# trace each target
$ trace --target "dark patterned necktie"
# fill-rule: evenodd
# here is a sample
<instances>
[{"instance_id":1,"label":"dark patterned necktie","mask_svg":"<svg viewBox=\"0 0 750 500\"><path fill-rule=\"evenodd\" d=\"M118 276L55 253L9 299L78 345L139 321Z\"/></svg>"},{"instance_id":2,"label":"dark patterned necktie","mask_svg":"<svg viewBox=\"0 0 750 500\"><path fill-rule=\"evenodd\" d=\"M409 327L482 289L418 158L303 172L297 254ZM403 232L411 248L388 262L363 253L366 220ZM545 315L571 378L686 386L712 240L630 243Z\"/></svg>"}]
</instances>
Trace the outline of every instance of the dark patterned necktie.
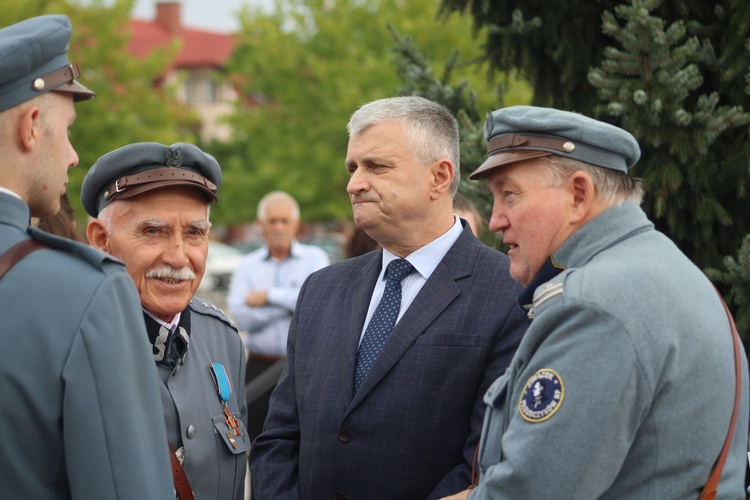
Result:
<instances>
[{"instance_id":1,"label":"dark patterned necktie","mask_svg":"<svg viewBox=\"0 0 750 500\"><path fill-rule=\"evenodd\" d=\"M389 263L386 270L387 281L383 295L374 313L362 339L357 355L354 385L354 392L356 393L383 346L389 334L396 324L401 302L401 283L402 279L414 272L414 268L406 259L396 259Z\"/></svg>"}]
</instances>

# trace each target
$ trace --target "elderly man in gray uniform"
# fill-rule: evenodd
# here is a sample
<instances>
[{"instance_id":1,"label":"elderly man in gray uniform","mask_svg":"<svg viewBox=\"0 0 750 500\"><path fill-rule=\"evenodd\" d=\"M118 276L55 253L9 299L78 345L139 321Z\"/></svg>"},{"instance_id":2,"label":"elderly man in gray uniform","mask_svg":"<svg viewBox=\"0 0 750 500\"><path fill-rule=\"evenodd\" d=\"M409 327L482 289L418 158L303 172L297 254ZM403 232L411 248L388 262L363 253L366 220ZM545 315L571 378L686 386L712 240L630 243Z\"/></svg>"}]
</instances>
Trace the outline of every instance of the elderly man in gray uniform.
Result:
<instances>
[{"instance_id":1,"label":"elderly man in gray uniform","mask_svg":"<svg viewBox=\"0 0 750 500\"><path fill-rule=\"evenodd\" d=\"M498 379L485 395L486 412L478 460L481 480L468 496L471 500L512 498L621 499L697 498L712 474L726 440L728 453L723 468L717 468L718 498L745 498L743 486L748 435L748 366L719 295L707 278L662 234L656 231L639 206L642 196L641 182L626 173L640 157L639 145L627 131L580 115L559 110L520 106L493 111L486 123L489 158L470 177L487 178L494 205L490 226L510 248L511 276L527 287L520 299L533 319L506 374ZM454 498L466 498L468 491Z\"/></svg>"},{"instance_id":2,"label":"elderly man in gray uniform","mask_svg":"<svg viewBox=\"0 0 750 500\"><path fill-rule=\"evenodd\" d=\"M241 338L233 322L210 302L193 298L205 270L210 225L209 212L221 183L221 170L215 159L192 144L179 143L168 146L152 142L128 145L104 155L91 167L82 185L81 200L84 208L93 218L86 229L90 244L122 259L139 292L149 340L162 383L160 387L168 438L171 447L175 485L180 498L243 499L246 458L250 443L246 427L247 412L244 387L245 375L245 354Z\"/></svg>"},{"instance_id":3,"label":"elderly man in gray uniform","mask_svg":"<svg viewBox=\"0 0 750 500\"><path fill-rule=\"evenodd\" d=\"M155 368L150 359L136 292L121 263L98 250L27 227L31 216L48 217L57 213L67 180L67 171L79 162L67 132L75 120L74 101L90 100L95 94L76 81L80 69L66 58L72 28L67 17L58 14L33 18L0 30L0 222L0 454L0 497L19 499L76 499L173 498L165 429L161 415Z\"/></svg>"}]
</instances>

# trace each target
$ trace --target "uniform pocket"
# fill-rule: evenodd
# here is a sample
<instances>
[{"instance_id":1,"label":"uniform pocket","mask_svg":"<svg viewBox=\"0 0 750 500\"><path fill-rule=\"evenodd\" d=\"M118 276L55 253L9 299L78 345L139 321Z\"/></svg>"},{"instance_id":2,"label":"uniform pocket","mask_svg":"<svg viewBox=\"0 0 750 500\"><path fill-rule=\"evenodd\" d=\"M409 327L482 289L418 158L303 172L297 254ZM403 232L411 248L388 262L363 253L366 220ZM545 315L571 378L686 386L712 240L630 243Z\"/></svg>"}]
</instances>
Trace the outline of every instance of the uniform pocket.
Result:
<instances>
[{"instance_id":1,"label":"uniform pocket","mask_svg":"<svg viewBox=\"0 0 750 500\"><path fill-rule=\"evenodd\" d=\"M232 413L238 425L237 429L239 433L239 435L228 424L226 418L223 414L212 418L213 425L218 434L229 450L234 455L248 452L250 448L250 440L246 429L240 417L239 413Z\"/></svg>"}]
</instances>

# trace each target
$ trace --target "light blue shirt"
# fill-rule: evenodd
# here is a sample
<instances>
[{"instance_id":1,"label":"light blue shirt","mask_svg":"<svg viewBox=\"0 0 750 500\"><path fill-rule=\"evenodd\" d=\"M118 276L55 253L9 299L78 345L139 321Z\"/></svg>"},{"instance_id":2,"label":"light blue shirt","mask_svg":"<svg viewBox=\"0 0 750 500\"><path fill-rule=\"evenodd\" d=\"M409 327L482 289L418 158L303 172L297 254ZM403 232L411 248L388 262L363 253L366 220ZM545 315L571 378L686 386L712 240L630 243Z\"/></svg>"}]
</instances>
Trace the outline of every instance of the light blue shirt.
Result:
<instances>
[{"instance_id":1,"label":"light blue shirt","mask_svg":"<svg viewBox=\"0 0 750 500\"><path fill-rule=\"evenodd\" d=\"M463 230L460 220L454 214L454 224L451 229L438 238L407 256L406 260L412 264L416 271L402 280L402 297L397 322L399 321L432 273L458 239ZM386 281L384 274L388 264L399 257L383 248L383 259L382 268L375 286L364 325L360 337L360 342L381 299L385 289Z\"/></svg>"},{"instance_id":2,"label":"light blue shirt","mask_svg":"<svg viewBox=\"0 0 750 500\"><path fill-rule=\"evenodd\" d=\"M245 343L250 353L269 356L285 356L288 331L301 285L310 274L330 264L329 256L320 247L305 245L295 241L292 245L290 256L281 261L272 258L266 245L250 253L241 260L233 275L227 297L228 308L238 328L246 334ZM250 307L245 302L249 291L268 290L268 305L261 307Z\"/></svg>"}]
</instances>

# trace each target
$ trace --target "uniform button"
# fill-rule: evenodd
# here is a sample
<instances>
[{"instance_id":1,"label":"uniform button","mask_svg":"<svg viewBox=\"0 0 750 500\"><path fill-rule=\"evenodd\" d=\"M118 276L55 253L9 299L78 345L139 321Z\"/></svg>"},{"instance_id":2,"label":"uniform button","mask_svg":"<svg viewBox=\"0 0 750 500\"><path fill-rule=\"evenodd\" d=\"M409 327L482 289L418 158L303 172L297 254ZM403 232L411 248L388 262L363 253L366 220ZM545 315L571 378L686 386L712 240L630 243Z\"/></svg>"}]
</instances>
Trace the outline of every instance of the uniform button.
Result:
<instances>
[{"instance_id":1,"label":"uniform button","mask_svg":"<svg viewBox=\"0 0 750 500\"><path fill-rule=\"evenodd\" d=\"M342 430L339 437L340 441L345 443L350 441L352 436L350 432L346 430L343 431Z\"/></svg>"},{"instance_id":2,"label":"uniform button","mask_svg":"<svg viewBox=\"0 0 750 500\"><path fill-rule=\"evenodd\" d=\"M192 438L195 434L197 432L194 426L193 425L189 425L187 429L187 436L188 438Z\"/></svg>"}]
</instances>

